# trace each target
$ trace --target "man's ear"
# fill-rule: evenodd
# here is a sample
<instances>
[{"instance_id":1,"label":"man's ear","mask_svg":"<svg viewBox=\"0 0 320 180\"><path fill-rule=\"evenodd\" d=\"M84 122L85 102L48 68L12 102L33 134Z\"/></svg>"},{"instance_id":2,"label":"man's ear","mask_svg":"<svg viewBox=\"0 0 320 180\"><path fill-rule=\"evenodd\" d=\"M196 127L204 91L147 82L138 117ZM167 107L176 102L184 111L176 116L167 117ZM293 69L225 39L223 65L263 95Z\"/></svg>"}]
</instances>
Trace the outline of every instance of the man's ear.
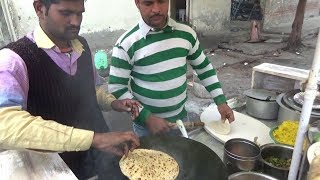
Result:
<instances>
[{"instance_id":1,"label":"man's ear","mask_svg":"<svg viewBox=\"0 0 320 180\"><path fill-rule=\"evenodd\" d=\"M137 8L139 8L139 3L140 1L139 0L135 0L135 5L136 3Z\"/></svg>"},{"instance_id":2,"label":"man's ear","mask_svg":"<svg viewBox=\"0 0 320 180\"><path fill-rule=\"evenodd\" d=\"M46 11L46 9L43 3L39 0L35 0L33 3L34 9L38 17L41 18L45 15Z\"/></svg>"}]
</instances>

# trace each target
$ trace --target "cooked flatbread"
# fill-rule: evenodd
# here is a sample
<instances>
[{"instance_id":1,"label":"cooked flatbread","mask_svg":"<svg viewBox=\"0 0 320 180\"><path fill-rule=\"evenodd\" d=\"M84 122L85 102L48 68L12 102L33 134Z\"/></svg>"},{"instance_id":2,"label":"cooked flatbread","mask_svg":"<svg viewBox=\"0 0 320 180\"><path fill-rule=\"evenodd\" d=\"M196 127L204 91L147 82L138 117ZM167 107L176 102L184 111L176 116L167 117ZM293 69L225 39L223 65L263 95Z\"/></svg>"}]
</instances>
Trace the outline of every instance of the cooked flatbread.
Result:
<instances>
[{"instance_id":1,"label":"cooked flatbread","mask_svg":"<svg viewBox=\"0 0 320 180\"><path fill-rule=\"evenodd\" d=\"M172 180L176 179L179 173L179 166L175 159L167 154L163 152L154 150L142 149L136 149L129 153L127 157L123 156L119 163L122 173L126 176L131 180Z\"/></svg>"},{"instance_id":2,"label":"cooked flatbread","mask_svg":"<svg viewBox=\"0 0 320 180\"><path fill-rule=\"evenodd\" d=\"M213 121L211 125L212 129L217 133L219 134L226 135L230 133L231 129L230 124L228 120L225 120L225 122L221 121L221 120L217 121Z\"/></svg>"},{"instance_id":3,"label":"cooked flatbread","mask_svg":"<svg viewBox=\"0 0 320 180\"><path fill-rule=\"evenodd\" d=\"M308 173L308 179L313 180L320 180L320 171L319 173L320 165L320 156L316 156L313 160Z\"/></svg>"}]
</instances>

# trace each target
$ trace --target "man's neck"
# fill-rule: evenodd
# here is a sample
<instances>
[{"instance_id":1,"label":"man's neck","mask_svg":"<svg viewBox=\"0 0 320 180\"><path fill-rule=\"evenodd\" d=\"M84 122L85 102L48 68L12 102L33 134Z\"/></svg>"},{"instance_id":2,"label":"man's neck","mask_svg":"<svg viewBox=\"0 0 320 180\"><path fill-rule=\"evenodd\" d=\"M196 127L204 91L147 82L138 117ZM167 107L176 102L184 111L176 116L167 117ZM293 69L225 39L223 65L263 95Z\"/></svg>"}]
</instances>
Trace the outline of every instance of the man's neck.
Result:
<instances>
[{"instance_id":1,"label":"man's neck","mask_svg":"<svg viewBox=\"0 0 320 180\"><path fill-rule=\"evenodd\" d=\"M53 35L50 33L45 29L41 27L42 29L53 43L60 49L70 48L71 46L71 45L70 41L66 40L61 40L57 38Z\"/></svg>"},{"instance_id":2,"label":"man's neck","mask_svg":"<svg viewBox=\"0 0 320 180\"><path fill-rule=\"evenodd\" d=\"M49 36L49 37L58 48L59 46L59 50L60 49L70 48L71 46L71 45L70 41L63 40L59 40L55 38Z\"/></svg>"},{"instance_id":3,"label":"man's neck","mask_svg":"<svg viewBox=\"0 0 320 180\"><path fill-rule=\"evenodd\" d=\"M149 26L151 27L153 31L158 31L163 30L168 24L169 20L167 17L167 19L162 27L155 27Z\"/></svg>"},{"instance_id":4,"label":"man's neck","mask_svg":"<svg viewBox=\"0 0 320 180\"><path fill-rule=\"evenodd\" d=\"M72 47L62 48L59 47L60 51L63 53L71 53L73 51Z\"/></svg>"}]
</instances>

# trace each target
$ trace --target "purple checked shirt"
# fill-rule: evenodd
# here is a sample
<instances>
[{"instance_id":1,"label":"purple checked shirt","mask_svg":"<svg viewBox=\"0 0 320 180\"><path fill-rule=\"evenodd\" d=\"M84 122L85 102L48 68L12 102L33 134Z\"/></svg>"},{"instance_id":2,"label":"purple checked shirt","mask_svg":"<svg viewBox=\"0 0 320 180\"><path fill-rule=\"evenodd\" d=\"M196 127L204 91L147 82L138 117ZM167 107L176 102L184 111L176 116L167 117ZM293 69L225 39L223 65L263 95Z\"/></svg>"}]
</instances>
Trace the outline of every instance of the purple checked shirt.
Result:
<instances>
[{"instance_id":1,"label":"purple checked shirt","mask_svg":"<svg viewBox=\"0 0 320 180\"><path fill-rule=\"evenodd\" d=\"M29 86L29 82L27 69L25 64L21 57L14 52L9 49L4 49L0 50L0 107L21 106L26 111L28 96ZM66 72L71 75L75 74L77 70L77 61L81 54L73 50L70 54L66 53L62 53L57 46L52 47L54 48L48 49L42 48L52 59L60 68ZM36 42L32 32L26 35L31 41ZM94 67L94 75L96 84L98 84L98 78L97 72Z\"/></svg>"}]
</instances>

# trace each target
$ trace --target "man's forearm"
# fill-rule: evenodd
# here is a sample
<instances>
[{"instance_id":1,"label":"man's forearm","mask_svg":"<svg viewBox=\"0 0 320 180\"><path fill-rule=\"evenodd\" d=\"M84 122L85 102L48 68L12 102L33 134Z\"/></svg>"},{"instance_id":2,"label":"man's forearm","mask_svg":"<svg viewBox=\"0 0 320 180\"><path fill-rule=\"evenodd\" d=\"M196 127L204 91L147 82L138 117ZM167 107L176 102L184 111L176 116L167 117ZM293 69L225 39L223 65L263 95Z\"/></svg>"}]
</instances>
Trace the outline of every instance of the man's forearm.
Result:
<instances>
[{"instance_id":1,"label":"man's forearm","mask_svg":"<svg viewBox=\"0 0 320 180\"><path fill-rule=\"evenodd\" d=\"M97 100L99 105L101 109L102 110L107 111L112 110L112 108L111 103L115 100L117 99L110 93L107 93L105 89L103 87L99 86L97 88L96 86L96 90Z\"/></svg>"},{"instance_id":2,"label":"man's forearm","mask_svg":"<svg viewBox=\"0 0 320 180\"><path fill-rule=\"evenodd\" d=\"M66 151L83 151L89 149L92 143L94 132L85 130L78 129L60 124L54 121L50 120L45 120L38 116L34 116L30 115L27 111L22 110L20 106L15 106L13 107L6 107L0 108L0 148L9 149L26 149L45 150L61 152Z\"/></svg>"},{"instance_id":3,"label":"man's forearm","mask_svg":"<svg viewBox=\"0 0 320 180\"><path fill-rule=\"evenodd\" d=\"M201 83L211 95L216 104L218 105L222 104L226 102L226 99L223 93L220 82L219 82L216 71L209 60L205 55L200 45L200 43L198 39L196 39L196 42L193 48L190 50L189 55L187 58L189 60L190 64L194 70L195 70L198 75L198 77L201 81Z\"/></svg>"}]
</instances>

